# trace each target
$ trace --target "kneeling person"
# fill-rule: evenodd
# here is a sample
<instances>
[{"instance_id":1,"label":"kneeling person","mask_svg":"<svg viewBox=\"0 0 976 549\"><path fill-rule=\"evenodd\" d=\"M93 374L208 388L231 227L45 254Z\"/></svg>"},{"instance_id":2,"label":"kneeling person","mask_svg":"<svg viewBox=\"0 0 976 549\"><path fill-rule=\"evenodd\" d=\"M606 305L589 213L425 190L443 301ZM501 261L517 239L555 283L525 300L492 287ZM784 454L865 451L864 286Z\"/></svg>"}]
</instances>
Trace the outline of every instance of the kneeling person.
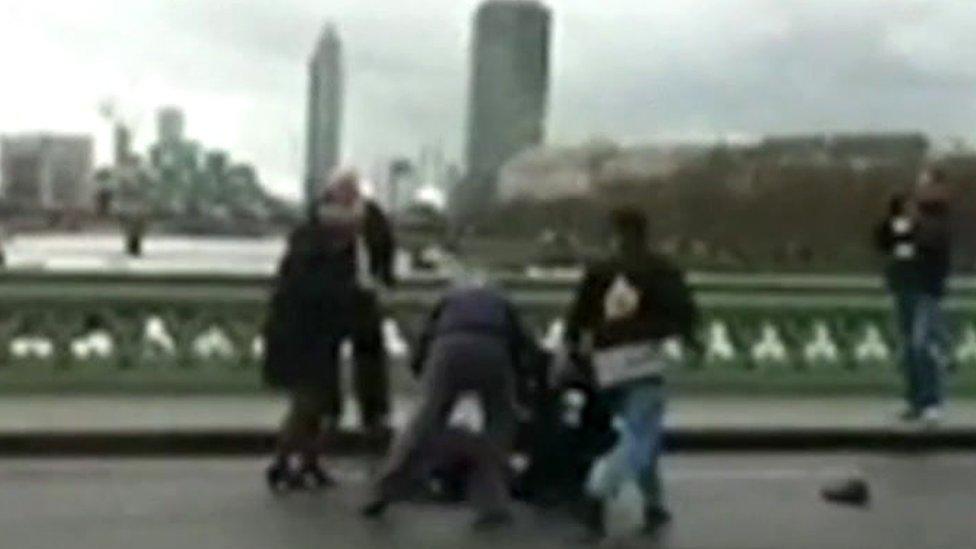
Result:
<instances>
[{"instance_id":1,"label":"kneeling person","mask_svg":"<svg viewBox=\"0 0 976 549\"><path fill-rule=\"evenodd\" d=\"M392 448L373 502L363 510L368 517L382 514L388 502L402 499L445 461L456 459L477 464L468 472L476 478L497 480L500 476L494 463L505 463L512 446L517 425L517 399L520 381L525 379L522 357L534 351L534 343L528 338L514 309L502 294L474 280L448 294L435 309L427 325L414 360L414 372L423 376L424 395L420 407ZM447 428L447 421L460 396L469 392L477 396L485 416L485 435L461 435ZM500 495L490 497L479 523L493 523L502 515L500 499L507 500L507 480ZM495 481L486 481L491 488L476 487L474 492L499 493Z\"/></svg>"}]
</instances>

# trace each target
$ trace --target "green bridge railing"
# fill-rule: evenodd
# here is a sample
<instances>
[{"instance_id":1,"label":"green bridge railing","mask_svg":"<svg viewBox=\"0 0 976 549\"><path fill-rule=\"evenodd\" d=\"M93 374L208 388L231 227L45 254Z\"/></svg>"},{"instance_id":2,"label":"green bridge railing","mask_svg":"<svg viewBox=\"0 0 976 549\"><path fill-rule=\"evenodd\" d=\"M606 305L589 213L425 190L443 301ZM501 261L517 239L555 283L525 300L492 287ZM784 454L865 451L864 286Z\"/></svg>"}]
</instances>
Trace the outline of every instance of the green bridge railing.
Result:
<instances>
[{"instance_id":1,"label":"green bridge railing","mask_svg":"<svg viewBox=\"0 0 976 549\"><path fill-rule=\"evenodd\" d=\"M261 331L272 281L260 276L22 272L0 272L0 391L170 390L189 391L255 390L260 387ZM897 343L890 301L879 278L854 276L726 275L701 273L689 276L705 318L701 335L706 353L672 375L679 385L720 390L796 390L893 388L897 383ZM559 339L560 320L570 299L573 278L507 277L500 279L541 341L548 344ZM387 303L387 344L394 359L403 359L426 314L443 289L444 280L419 278L403 282ZM954 384L963 390L976 389L976 279L958 279L946 304L951 320L956 374ZM404 370L394 363L395 383L408 384ZM682 356L685 351L675 344L671 351Z\"/></svg>"}]
</instances>

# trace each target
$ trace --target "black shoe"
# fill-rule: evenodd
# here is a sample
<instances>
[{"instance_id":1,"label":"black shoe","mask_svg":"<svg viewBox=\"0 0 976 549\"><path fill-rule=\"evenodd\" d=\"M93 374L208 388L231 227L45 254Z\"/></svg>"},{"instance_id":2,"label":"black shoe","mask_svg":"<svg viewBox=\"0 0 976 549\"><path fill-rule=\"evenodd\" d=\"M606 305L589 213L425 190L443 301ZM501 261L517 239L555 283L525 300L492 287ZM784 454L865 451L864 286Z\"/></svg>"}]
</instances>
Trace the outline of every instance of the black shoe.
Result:
<instances>
[{"instance_id":1,"label":"black shoe","mask_svg":"<svg viewBox=\"0 0 976 549\"><path fill-rule=\"evenodd\" d=\"M506 511L494 511L492 512L486 512L477 517L472 526L475 531L484 532L494 530L512 523L513 519L510 513Z\"/></svg>"},{"instance_id":2,"label":"black shoe","mask_svg":"<svg viewBox=\"0 0 976 549\"><path fill-rule=\"evenodd\" d=\"M665 508L659 505L654 505L646 508L644 512L644 522L643 533L648 534L656 533L660 528L671 522L672 516L670 512Z\"/></svg>"},{"instance_id":3,"label":"black shoe","mask_svg":"<svg viewBox=\"0 0 976 549\"><path fill-rule=\"evenodd\" d=\"M335 480L327 473L316 464L306 465L297 473L297 478L302 487L314 489L330 488L336 486Z\"/></svg>"},{"instance_id":4,"label":"black shoe","mask_svg":"<svg viewBox=\"0 0 976 549\"><path fill-rule=\"evenodd\" d=\"M585 535L582 541L586 543L596 543L602 540L606 535L605 513L603 501L597 498L585 497L580 501L579 518L586 529Z\"/></svg>"},{"instance_id":5,"label":"black shoe","mask_svg":"<svg viewBox=\"0 0 976 549\"><path fill-rule=\"evenodd\" d=\"M267 468L265 473L266 481L271 491L277 493L282 493L290 490L296 488L296 479L285 460L278 460L273 463Z\"/></svg>"},{"instance_id":6,"label":"black shoe","mask_svg":"<svg viewBox=\"0 0 976 549\"><path fill-rule=\"evenodd\" d=\"M856 506L864 506L870 501L870 492L868 484L863 479L849 479L834 485L825 487L821 492L822 496L826 501L834 503Z\"/></svg>"},{"instance_id":7,"label":"black shoe","mask_svg":"<svg viewBox=\"0 0 976 549\"><path fill-rule=\"evenodd\" d=\"M388 501L381 499L377 499L372 501L363 507L360 511L360 513L363 517L371 519L377 519L382 517L388 507L389 503Z\"/></svg>"}]
</instances>

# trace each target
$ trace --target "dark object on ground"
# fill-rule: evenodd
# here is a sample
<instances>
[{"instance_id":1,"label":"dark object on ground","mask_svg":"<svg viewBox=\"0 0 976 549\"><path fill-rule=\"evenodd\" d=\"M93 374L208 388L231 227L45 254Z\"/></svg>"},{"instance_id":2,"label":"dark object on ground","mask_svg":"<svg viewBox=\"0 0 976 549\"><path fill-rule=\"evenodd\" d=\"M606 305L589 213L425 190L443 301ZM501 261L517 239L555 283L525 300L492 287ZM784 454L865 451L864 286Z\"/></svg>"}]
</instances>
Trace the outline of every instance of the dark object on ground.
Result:
<instances>
[{"instance_id":1,"label":"dark object on ground","mask_svg":"<svg viewBox=\"0 0 976 549\"><path fill-rule=\"evenodd\" d=\"M308 489L317 489L330 488L336 486L335 480L327 473L317 465L306 465L297 470L292 469L284 460L277 460L265 471L266 481L272 492L279 493Z\"/></svg>"},{"instance_id":2,"label":"dark object on ground","mask_svg":"<svg viewBox=\"0 0 976 549\"><path fill-rule=\"evenodd\" d=\"M516 479L514 490L518 499L543 506L550 506L576 501L583 496L583 487L592 463L616 444L617 435L612 426L612 415L606 402L586 383L570 383L537 396L532 421L522 426L523 448L530 463L526 471Z\"/></svg>"},{"instance_id":3,"label":"dark object on ground","mask_svg":"<svg viewBox=\"0 0 976 549\"><path fill-rule=\"evenodd\" d=\"M869 486L865 480L858 478L850 478L832 485L826 486L821 493L822 497L828 502L846 505L857 506L864 506L868 504L870 500L870 491Z\"/></svg>"}]
</instances>

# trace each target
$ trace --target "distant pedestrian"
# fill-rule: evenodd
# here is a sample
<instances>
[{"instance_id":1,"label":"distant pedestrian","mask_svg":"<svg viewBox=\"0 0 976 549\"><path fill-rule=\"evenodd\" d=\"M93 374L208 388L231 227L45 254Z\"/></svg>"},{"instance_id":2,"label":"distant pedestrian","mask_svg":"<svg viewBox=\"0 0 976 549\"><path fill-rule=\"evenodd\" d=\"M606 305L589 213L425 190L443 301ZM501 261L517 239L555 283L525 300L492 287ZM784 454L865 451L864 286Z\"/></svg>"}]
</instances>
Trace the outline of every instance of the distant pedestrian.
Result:
<instances>
[{"instance_id":1,"label":"distant pedestrian","mask_svg":"<svg viewBox=\"0 0 976 549\"><path fill-rule=\"evenodd\" d=\"M604 503L629 482L635 483L643 495L645 528L650 533L671 519L665 506L658 468L663 439L663 419L665 403L664 370L670 360L663 347L667 339L678 336L696 348L694 333L698 317L697 309L681 272L668 261L649 250L646 219L640 211L623 209L613 213L612 222L614 235L613 256L588 268L567 320L567 345L572 355L586 357L591 366L593 382L611 407L620 435L616 446L592 467L587 483L583 517L592 536L604 536Z\"/></svg>"},{"instance_id":2,"label":"distant pedestrian","mask_svg":"<svg viewBox=\"0 0 976 549\"><path fill-rule=\"evenodd\" d=\"M380 207L373 201L363 196L358 174L351 171L340 171L333 178L326 190L315 216L345 221L355 244L341 258L355 273L354 304L348 336L352 343L354 364L354 387L362 417L362 426L369 434L385 434L390 409L387 359L382 328L382 297L395 283L394 266L395 242L390 223ZM339 398L340 416L343 399Z\"/></svg>"},{"instance_id":3,"label":"distant pedestrian","mask_svg":"<svg viewBox=\"0 0 976 549\"><path fill-rule=\"evenodd\" d=\"M917 210L917 225L916 232L918 287L913 303L913 327L908 346L910 403L925 422L932 424L941 420L944 397L942 378L951 361L950 339L948 322L943 309L943 303L951 268L951 229L948 192L944 173L937 169L931 169L924 175L916 192Z\"/></svg>"},{"instance_id":4,"label":"distant pedestrian","mask_svg":"<svg viewBox=\"0 0 976 549\"><path fill-rule=\"evenodd\" d=\"M413 362L413 370L423 377L424 391L419 409L391 448L388 461L377 484L375 499L362 510L367 517L381 515L388 503L401 499L441 461L448 419L458 400L465 392L477 395L485 417L485 436L469 440L464 444L477 454L487 453L507 456L513 445L517 424L517 401L520 382L529 378L524 369L531 363L524 359L535 352L534 343L525 332L514 308L500 292L473 281L450 292L436 307L427 325ZM494 494L505 493L504 500L493 497L481 510L480 524L491 524L506 521L507 480L502 491L496 485L487 491ZM478 462L490 463L498 459L480 456ZM496 472L487 473L495 484L499 477ZM448 437L447 441L456 441L456 437Z\"/></svg>"},{"instance_id":5,"label":"distant pedestrian","mask_svg":"<svg viewBox=\"0 0 976 549\"><path fill-rule=\"evenodd\" d=\"M143 252L143 241L147 226L146 215L140 212L132 215L125 223L125 240L126 254L133 258L141 257Z\"/></svg>"},{"instance_id":6,"label":"distant pedestrian","mask_svg":"<svg viewBox=\"0 0 976 549\"><path fill-rule=\"evenodd\" d=\"M948 328L941 306L950 269L950 228L944 174L938 170L929 170L923 174L913 195L895 195L890 203L888 216L880 223L875 232L876 244L886 257L885 275L886 283L894 298L898 326L902 341L902 367L906 382L906 408L899 417L906 421L923 420L931 424L941 420L943 398L941 373L949 363Z\"/></svg>"}]
</instances>

